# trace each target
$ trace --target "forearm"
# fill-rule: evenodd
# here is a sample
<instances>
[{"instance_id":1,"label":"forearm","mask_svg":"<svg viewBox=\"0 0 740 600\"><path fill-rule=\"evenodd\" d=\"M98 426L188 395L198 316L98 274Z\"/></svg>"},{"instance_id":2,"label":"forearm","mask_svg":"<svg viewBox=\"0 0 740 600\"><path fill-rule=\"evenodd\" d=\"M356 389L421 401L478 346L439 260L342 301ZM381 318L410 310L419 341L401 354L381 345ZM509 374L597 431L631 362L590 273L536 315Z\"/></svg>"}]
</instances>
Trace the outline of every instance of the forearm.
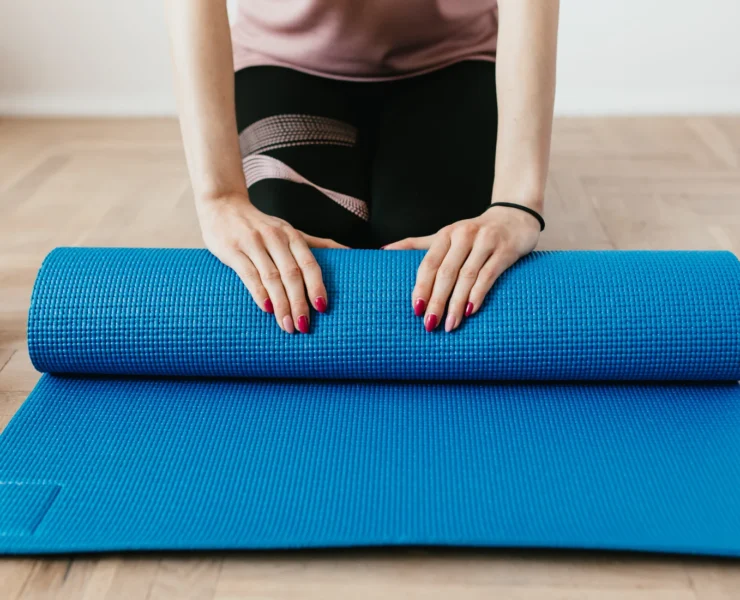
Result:
<instances>
[{"instance_id":1,"label":"forearm","mask_svg":"<svg viewBox=\"0 0 740 600\"><path fill-rule=\"evenodd\" d=\"M234 78L230 34L225 0L166 0L169 31L179 116L188 167L195 196L197 202L237 194L247 195L246 185L241 165L234 104Z\"/></svg>"},{"instance_id":2,"label":"forearm","mask_svg":"<svg viewBox=\"0 0 740 600\"><path fill-rule=\"evenodd\" d=\"M549 161L555 87L557 33L559 0L499 0L499 35L497 51L497 91L499 124L498 128L493 201L505 201L521 203L541 212L544 202L544 193Z\"/></svg>"}]
</instances>

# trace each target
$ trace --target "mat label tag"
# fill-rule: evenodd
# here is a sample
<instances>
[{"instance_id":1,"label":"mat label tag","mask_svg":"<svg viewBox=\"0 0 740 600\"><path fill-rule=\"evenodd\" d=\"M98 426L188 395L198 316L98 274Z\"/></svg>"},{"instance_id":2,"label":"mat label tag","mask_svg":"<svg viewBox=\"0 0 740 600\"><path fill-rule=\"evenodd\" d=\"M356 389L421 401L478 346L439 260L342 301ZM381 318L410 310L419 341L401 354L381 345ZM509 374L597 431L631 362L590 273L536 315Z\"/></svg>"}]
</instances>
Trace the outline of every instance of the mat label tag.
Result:
<instances>
[{"instance_id":1,"label":"mat label tag","mask_svg":"<svg viewBox=\"0 0 740 600\"><path fill-rule=\"evenodd\" d=\"M6 482L0 481L0 536L21 536L32 535L41 522L61 490L61 485L46 483L22 482Z\"/></svg>"}]
</instances>

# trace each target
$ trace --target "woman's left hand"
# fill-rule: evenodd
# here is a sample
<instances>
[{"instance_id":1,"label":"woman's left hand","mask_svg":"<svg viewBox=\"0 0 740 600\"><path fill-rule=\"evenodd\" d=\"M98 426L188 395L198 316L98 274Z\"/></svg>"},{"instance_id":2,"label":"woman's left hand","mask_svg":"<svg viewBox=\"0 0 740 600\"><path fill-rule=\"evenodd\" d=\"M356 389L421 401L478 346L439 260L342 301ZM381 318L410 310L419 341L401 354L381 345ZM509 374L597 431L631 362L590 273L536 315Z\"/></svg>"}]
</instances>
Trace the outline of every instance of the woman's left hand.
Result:
<instances>
[{"instance_id":1,"label":"woman's left hand","mask_svg":"<svg viewBox=\"0 0 740 600\"><path fill-rule=\"evenodd\" d=\"M530 253L536 247L540 233L540 223L531 215L518 209L500 206L495 206L476 218L460 221L445 227L432 236L409 238L384 246L385 250L429 249L418 269L416 284L412 294L412 306L416 316L424 316L424 326L427 331L433 331L438 325L447 305L447 316L445 322L445 331L450 332L459 326L464 316L468 317L478 311L485 297L499 276L520 258Z\"/></svg>"}]
</instances>

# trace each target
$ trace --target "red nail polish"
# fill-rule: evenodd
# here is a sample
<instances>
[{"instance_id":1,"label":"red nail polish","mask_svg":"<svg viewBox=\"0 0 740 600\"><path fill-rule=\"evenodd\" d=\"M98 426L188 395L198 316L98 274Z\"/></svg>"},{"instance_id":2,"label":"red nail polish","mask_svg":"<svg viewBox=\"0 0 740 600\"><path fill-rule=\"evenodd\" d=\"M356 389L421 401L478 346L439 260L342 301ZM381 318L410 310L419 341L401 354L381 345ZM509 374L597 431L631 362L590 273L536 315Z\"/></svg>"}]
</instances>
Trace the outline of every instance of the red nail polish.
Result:
<instances>
[{"instance_id":1,"label":"red nail polish","mask_svg":"<svg viewBox=\"0 0 740 600\"><path fill-rule=\"evenodd\" d=\"M263 306L264 306L265 311L271 314L275 313L274 312L274 309L271 301L268 297L264 302Z\"/></svg>"},{"instance_id":2,"label":"red nail polish","mask_svg":"<svg viewBox=\"0 0 740 600\"><path fill-rule=\"evenodd\" d=\"M431 332L437 326L438 320L437 315L431 313L426 316L425 322L425 328L427 332Z\"/></svg>"},{"instance_id":3,"label":"red nail polish","mask_svg":"<svg viewBox=\"0 0 740 600\"><path fill-rule=\"evenodd\" d=\"M297 326L298 330L302 333L308 333L309 329L309 324L307 316L302 315L297 318Z\"/></svg>"},{"instance_id":4,"label":"red nail polish","mask_svg":"<svg viewBox=\"0 0 740 600\"><path fill-rule=\"evenodd\" d=\"M426 307L426 303L423 298L418 298L415 303L414 306L414 310L415 316L419 317L423 315Z\"/></svg>"},{"instance_id":5,"label":"red nail polish","mask_svg":"<svg viewBox=\"0 0 740 600\"><path fill-rule=\"evenodd\" d=\"M320 313L324 313L327 309L327 305L326 300L322 297L320 296L315 299L315 304L316 308Z\"/></svg>"},{"instance_id":6,"label":"red nail polish","mask_svg":"<svg viewBox=\"0 0 740 600\"><path fill-rule=\"evenodd\" d=\"M474 307L473 303L472 302L468 302L466 306L465 312L465 316L468 317L473 313Z\"/></svg>"}]
</instances>

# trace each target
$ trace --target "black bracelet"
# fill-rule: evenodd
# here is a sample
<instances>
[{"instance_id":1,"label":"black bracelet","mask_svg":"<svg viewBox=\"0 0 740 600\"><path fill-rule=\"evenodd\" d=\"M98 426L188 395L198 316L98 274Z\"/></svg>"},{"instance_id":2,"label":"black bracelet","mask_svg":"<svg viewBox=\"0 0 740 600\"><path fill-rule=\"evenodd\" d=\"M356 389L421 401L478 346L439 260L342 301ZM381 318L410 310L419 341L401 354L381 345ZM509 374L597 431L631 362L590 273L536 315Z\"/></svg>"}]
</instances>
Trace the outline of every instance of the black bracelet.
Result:
<instances>
[{"instance_id":1,"label":"black bracelet","mask_svg":"<svg viewBox=\"0 0 740 600\"><path fill-rule=\"evenodd\" d=\"M526 206L518 204L505 202L493 202L486 210L496 206L500 206L518 209L528 213L535 218L536 218L540 225L542 232L545 228L545 222L543 218L539 213L532 209Z\"/></svg>"}]
</instances>

